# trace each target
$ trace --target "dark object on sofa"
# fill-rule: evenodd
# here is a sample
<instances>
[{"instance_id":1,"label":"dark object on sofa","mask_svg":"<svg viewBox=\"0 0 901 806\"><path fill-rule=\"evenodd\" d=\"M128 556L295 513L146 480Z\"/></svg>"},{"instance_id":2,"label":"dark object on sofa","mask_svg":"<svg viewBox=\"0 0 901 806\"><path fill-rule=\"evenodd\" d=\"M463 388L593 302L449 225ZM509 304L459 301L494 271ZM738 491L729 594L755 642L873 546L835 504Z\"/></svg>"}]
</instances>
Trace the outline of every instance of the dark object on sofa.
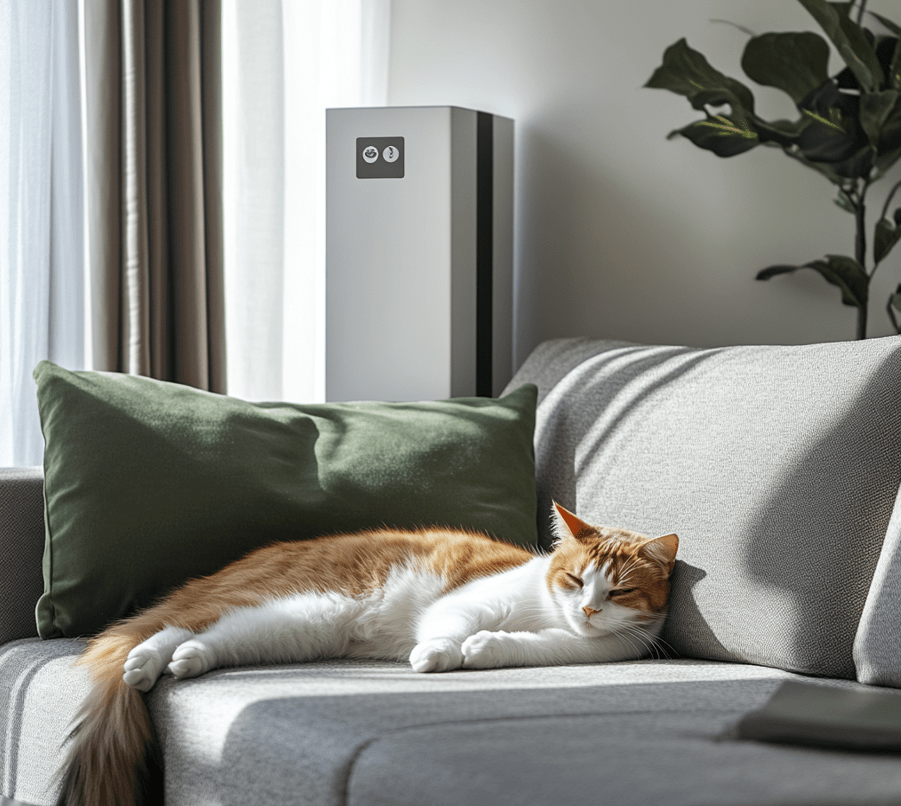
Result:
<instances>
[{"instance_id":1,"label":"dark object on sofa","mask_svg":"<svg viewBox=\"0 0 901 806\"><path fill-rule=\"evenodd\" d=\"M735 738L875 752L901 752L901 692L858 688L841 688L786 680L762 708L745 716L739 721L734 734Z\"/></svg>"}]
</instances>

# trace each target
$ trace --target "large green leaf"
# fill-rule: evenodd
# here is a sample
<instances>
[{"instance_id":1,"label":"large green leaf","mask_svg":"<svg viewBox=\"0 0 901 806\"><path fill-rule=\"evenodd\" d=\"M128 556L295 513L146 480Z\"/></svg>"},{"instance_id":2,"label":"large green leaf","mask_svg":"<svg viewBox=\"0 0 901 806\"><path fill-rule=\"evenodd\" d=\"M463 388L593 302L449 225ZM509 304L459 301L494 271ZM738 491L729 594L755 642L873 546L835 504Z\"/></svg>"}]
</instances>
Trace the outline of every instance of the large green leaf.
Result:
<instances>
[{"instance_id":1,"label":"large green leaf","mask_svg":"<svg viewBox=\"0 0 901 806\"><path fill-rule=\"evenodd\" d=\"M894 45L893 56L886 69L886 78L888 86L893 89L901 90L901 30L895 26L896 37L894 40Z\"/></svg>"},{"instance_id":2,"label":"large green leaf","mask_svg":"<svg viewBox=\"0 0 901 806\"><path fill-rule=\"evenodd\" d=\"M827 255L825 260L816 260L799 266L787 265L774 265L760 271L755 278L759 280L766 280L778 275L792 273L800 269L807 268L815 270L828 282L840 289L843 304L863 309L867 306L869 287L869 278L859 262L850 257L838 255Z\"/></svg>"},{"instance_id":3,"label":"large green leaf","mask_svg":"<svg viewBox=\"0 0 901 806\"><path fill-rule=\"evenodd\" d=\"M744 50L741 63L744 72L753 80L762 85L775 87L784 91L797 103L814 90L828 80L829 47L825 40L814 32L767 33L750 39Z\"/></svg>"},{"instance_id":4,"label":"large green leaf","mask_svg":"<svg viewBox=\"0 0 901 806\"><path fill-rule=\"evenodd\" d=\"M859 95L840 91L832 80L826 82L803 99L799 107L807 123L800 132L796 141L801 155L812 163L827 163L834 173L847 179L855 179L868 176L873 166L875 158L875 149L871 146L859 120L861 99Z\"/></svg>"},{"instance_id":5,"label":"large green leaf","mask_svg":"<svg viewBox=\"0 0 901 806\"><path fill-rule=\"evenodd\" d=\"M874 42L876 55L881 67L881 72L879 77L880 87L884 89L897 89L892 78L892 62L896 50L897 38L888 36L876 36ZM840 88L857 91L861 89L856 77L847 66L840 71L834 77ZM868 39L872 36L867 30Z\"/></svg>"},{"instance_id":6,"label":"large green leaf","mask_svg":"<svg viewBox=\"0 0 901 806\"><path fill-rule=\"evenodd\" d=\"M854 74L864 92L873 92L878 90L881 82L882 70L874 49L861 28L848 15L843 13L825 0L798 0L814 18L835 46L844 61Z\"/></svg>"},{"instance_id":7,"label":"large green leaf","mask_svg":"<svg viewBox=\"0 0 901 806\"><path fill-rule=\"evenodd\" d=\"M898 157L898 152L901 147L901 93L896 93L897 97L893 106L889 111L881 125L877 147L879 158L877 162L880 171L887 171Z\"/></svg>"},{"instance_id":8,"label":"large green leaf","mask_svg":"<svg viewBox=\"0 0 901 806\"><path fill-rule=\"evenodd\" d=\"M838 119L838 114L820 115L805 110L811 123L803 129L798 137L797 141L804 156L813 161L840 163L852 157L867 143L861 143L842 125L844 121Z\"/></svg>"},{"instance_id":9,"label":"large green leaf","mask_svg":"<svg viewBox=\"0 0 901 806\"><path fill-rule=\"evenodd\" d=\"M888 78L889 84L893 89L901 90L901 33L899 33L896 42L893 58L890 64Z\"/></svg>"},{"instance_id":10,"label":"large green leaf","mask_svg":"<svg viewBox=\"0 0 901 806\"><path fill-rule=\"evenodd\" d=\"M881 92L864 94L860 99L860 123L872 146L878 148L883 139L883 130L889 120L894 114L897 106L901 110L899 103L899 93L894 90L886 90ZM901 134L901 115L898 115L898 129Z\"/></svg>"},{"instance_id":11,"label":"large green leaf","mask_svg":"<svg viewBox=\"0 0 901 806\"><path fill-rule=\"evenodd\" d=\"M893 55L886 72L886 76L889 87L897 90L901 90L901 27L885 17L875 13L871 12L876 19L884 26L895 35L896 39Z\"/></svg>"},{"instance_id":12,"label":"large green leaf","mask_svg":"<svg viewBox=\"0 0 901 806\"><path fill-rule=\"evenodd\" d=\"M662 64L655 71L644 87L665 89L687 97L695 108L701 108L704 103L711 103L708 98L717 98L717 104L730 103L733 114L745 117L746 113L754 113L754 98L750 90L742 83L726 76L711 66L703 54L691 48L683 37L664 51ZM711 96L711 90L717 94Z\"/></svg>"},{"instance_id":13,"label":"large green leaf","mask_svg":"<svg viewBox=\"0 0 901 806\"><path fill-rule=\"evenodd\" d=\"M793 121L783 120L767 121L754 116L752 123L753 127L757 132L762 142L773 142L785 148L795 144L799 135L808 122L803 119Z\"/></svg>"},{"instance_id":14,"label":"large green leaf","mask_svg":"<svg viewBox=\"0 0 901 806\"><path fill-rule=\"evenodd\" d=\"M721 157L729 157L751 150L760 143L758 136L739 116L717 115L709 115L706 120L697 121L670 133L668 137L684 136L697 146L710 151Z\"/></svg>"},{"instance_id":15,"label":"large green leaf","mask_svg":"<svg viewBox=\"0 0 901 806\"><path fill-rule=\"evenodd\" d=\"M884 218L877 223L875 228L874 249L874 260L877 265L890 253L893 248L901 239L901 227L893 221L889 219Z\"/></svg>"}]
</instances>

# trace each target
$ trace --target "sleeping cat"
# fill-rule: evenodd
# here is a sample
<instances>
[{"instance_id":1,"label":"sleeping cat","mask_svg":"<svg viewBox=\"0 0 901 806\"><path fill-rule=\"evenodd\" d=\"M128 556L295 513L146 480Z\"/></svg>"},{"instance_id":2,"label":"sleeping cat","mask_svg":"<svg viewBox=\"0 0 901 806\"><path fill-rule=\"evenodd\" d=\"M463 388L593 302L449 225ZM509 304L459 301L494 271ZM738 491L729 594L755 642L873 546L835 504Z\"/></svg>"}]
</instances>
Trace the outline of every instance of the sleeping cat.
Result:
<instances>
[{"instance_id":1,"label":"sleeping cat","mask_svg":"<svg viewBox=\"0 0 901 806\"><path fill-rule=\"evenodd\" d=\"M436 529L409 532L389 530L277 544L257 550L211 576L190 581L157 604L108 628L92 640L78 662L89 668L95 681L73 732L58 806L123 806L148 802L150 786L159 785L156 740L141 692L149 691L164 672L182 680L225 666L297 662L329 657L407 660L416 672L619 661L639 658L651 649L662 625L678 541L674 534L652 539L626 530L592 526L554 503L555 548L544 556L470 532Z\"/></svg>"}]
</instances>

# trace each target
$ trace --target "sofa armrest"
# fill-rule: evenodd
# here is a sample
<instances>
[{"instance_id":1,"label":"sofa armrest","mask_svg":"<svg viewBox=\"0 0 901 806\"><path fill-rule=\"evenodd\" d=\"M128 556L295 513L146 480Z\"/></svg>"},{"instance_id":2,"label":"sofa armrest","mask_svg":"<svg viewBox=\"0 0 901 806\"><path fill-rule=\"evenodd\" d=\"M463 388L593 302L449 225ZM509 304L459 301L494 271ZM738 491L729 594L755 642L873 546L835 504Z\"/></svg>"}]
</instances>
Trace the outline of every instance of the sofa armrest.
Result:
<instances>
[{"instance_id":1,"label":"sofa armrest","mask_svg":"<svg viewBox=\"0 0 901 806\"><path fill-rule=\"evenodd\" d=\"M35 617L35 606L43 591L42 559L45 540L43 496L43 476L41 467L28 468L0 468L0 645L15 639L37 636Z\"/></svg>"}]
</instances>

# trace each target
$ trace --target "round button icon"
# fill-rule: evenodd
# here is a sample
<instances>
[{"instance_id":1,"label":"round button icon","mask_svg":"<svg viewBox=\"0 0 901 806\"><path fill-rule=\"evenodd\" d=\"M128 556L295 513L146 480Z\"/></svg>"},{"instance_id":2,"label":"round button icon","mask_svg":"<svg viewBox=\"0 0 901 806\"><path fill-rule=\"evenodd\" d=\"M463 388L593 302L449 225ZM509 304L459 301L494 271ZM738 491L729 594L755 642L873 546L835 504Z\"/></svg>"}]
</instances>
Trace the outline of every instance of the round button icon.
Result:
<instances>
[{"instance_id":1,"label":"round button icon","mask_svg":"<svg viewBox=\"0 0 901 806\"><path fill-rule=\"evenodd\" d=\"M366 163L374 163L378 159L379 153L377 149L371 145L363 149L362 156Z\"/></svg>"},{"instance_id":2,"label":"round button icon","mask_svg":"<svg viewBox=\"0 0 901 806\"><path fill-rule=\"evenodd\" d=\"M399 149L394 146L388 146L383 151L382 155L386 162L391 163L395 162L398 158L400 154Z\"/></svg>"}]
</instances>

